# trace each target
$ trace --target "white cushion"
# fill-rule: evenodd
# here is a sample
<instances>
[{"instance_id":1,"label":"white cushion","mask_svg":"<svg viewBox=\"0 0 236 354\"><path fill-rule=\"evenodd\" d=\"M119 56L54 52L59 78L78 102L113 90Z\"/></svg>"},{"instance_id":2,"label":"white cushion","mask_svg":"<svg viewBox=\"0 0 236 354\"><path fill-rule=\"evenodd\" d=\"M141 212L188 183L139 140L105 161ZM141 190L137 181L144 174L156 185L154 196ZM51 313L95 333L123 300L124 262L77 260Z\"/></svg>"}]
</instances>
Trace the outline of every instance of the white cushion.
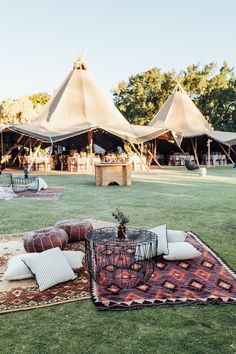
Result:
<instances>
[{"instance_id":1,"label":"white cushion","mask_svg":"<svg viewBox=\"0 0 236 354\"><path fill-rule=\"evenodd\" d=\"M37 177L38 181L34 181L26 185L27 190L28 189L30 189L34 190L38 188L38 192L39 191L43 189L48 189L48 186L46 182L40 177Z\"/></svg>"},{"instance_id":2,"label":"white cushion","mask_svg":"<svg viewBox=\"0 0 236 354\"><path fill-rule=\"evenodd\" d=\"M30 270L22 260L22 257L25 257L33 255L39 255L39 253L26 253L28 254L17 255L19 256L14 256L9 259L7 269L4 275L4 278L8 280L19 280L33 278L34 276ZM66 258L72 269L76 271L77 270L83 266L82 264L84 256L84 253L80 251L62 251L62 252Z\"/></svg>"},{"instance_id":3,"label":"white cushion","mask_svg":"<svg viewBox=\"0 0 236 354\"><path fill-rule=\"evenodd\" d=\"M169 253L168 255L164 255L163 258L166 260L181 260L192 259L197 257L201 255L201 253L194 247L189 243L187 242L173 242L168 244Z\"/></svg>"},{"instance_id":4,"label":"white cushion","mask_svg":"<svg viewBox=\"0 0 236 354\"><path fill-rule=\"evenodd\" d=\"M72 269L76 271L76 270L80 269L83 266L82 261L83 263L84 253L81 251L62 251L62 252L66 258Z\"/></svg>"},{"instance_id":5,"label":"white cushion","mask_svg":"<svg viewBox=\"0 0 236 354\"><path fill-rule=\"evenodd\" d=\"M168 244L170 242L181 242L185 241L186 237L186 233L184 231L176 230L171 230L167 229L167 240Z\"/></svg>"},{"instance_id":6,"label":"white cushion","mask_svg":"<svg viewBox=\"0 0 236 354\"><path fill-rule=\"evenodd\" d=\"M4 275L4 278L8 280L19 280L32 278L34 277L31 271L30 270L22 260L22 256L24 256L26 257L31 255L31 253L29 254L27 254L15 256L11 257L8 262L7 269Z\"/></svg>"},{"instance_id":7,"label":"white cushion","mask_svg":"<svg viewBox=\"0 0 236 354\"><path fill-rule=\"evenodd\" d=\"M167 232L166 225L162 225L148 230L154 233L158 236L158 239L157 254L154 255L157 255L168 254L167 234Z\"/></svg>"},{"instance_id":8,"label":"white cushion","mask_svg":"<svg viewBox=\"0 0 236 354\"><path fill-rule=\"evenodd\" d=\"M40 177L38 177L39 189L38 188L39 191L43 189L43 190L48 189L48 186L46 182Z\"/></svg>"},{"instance_id":9,"label":"white cushion","mask_svg":"<svg viewBox=\"0 0 236 354\"><path fill-rule=\"evenodd\" d=\"M21 257L24 262L30 269L33 274L34 274L39 287L39 290L42 291L60 283L75 279L76 277L71 267L66 258L62 252L59 247L57 247L45 251L39 254L34 254Z\"/></svg>"}]
</instances>

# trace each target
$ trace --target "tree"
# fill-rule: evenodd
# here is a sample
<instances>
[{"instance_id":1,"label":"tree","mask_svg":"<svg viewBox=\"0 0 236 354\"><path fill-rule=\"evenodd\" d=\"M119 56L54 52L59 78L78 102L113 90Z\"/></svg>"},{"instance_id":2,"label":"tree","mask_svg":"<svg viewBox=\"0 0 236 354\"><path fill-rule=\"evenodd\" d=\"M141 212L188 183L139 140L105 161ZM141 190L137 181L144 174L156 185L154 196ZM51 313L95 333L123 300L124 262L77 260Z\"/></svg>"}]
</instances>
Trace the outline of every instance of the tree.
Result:
<instances>
[{"instance_id":1,"label":"tree","mask_svg":"<svg viewBox=\"0 0 236 354\"><path fill-rule=\"evenodd\" d=\"M226 61L225 61L217 74L217 64L212 62L204 66L198 64L187 67L181 74L182 79L181 83L186 92L187 92L209 122L215 129L224 130L236 130L236 80L233 68L229 67ZM175 71L163 73L157 68L153 68L146 72L131 76L126 83L125 81L120 82L117 88L113 89L114 102L117 107L130 123L147 125L162 106L176 84L174 78L176 75Z\"/></svg>"},{"instance_id":2,"label":"tree","mask_svg":"<svg viewBox=\"0 0 236 354\"><path fill-rule=\"evenodd\" d=\"M0 123L7 124L23 124L28 122L35 118L36 114L34 110L32 103L26 95L15 100L11 98L8 98L3 101L0 107Z\"/></svg>"},{"instance_id":3,"label":"tree","mask_svg":"<svg viewBox=\"0 0 236 354\"><path fill-rule=\"evenodd\" d=\"M39 114L43 107L48 101L51 97L46 93L37 93L28 97L26 96L20 97L17 99L8 98L3 101L0 106L0 123L5 124L23 124L29 122L35 118Z\"/></svg>"},{"instance_id":4,"label":"tree","mask_svg":"<svg viewBox=\"0 0 236 354\"><path fill-rule=\"evenodd\" d=\"M38 92L40 93L36 93L28 97L32 101L34 108L39 104L42 106L43 106L49 101L50 97L51 96L47 93L43 92Z\"/></svg>"},{"instance_id":5,"label":"tree","mask_svg":"<svg viewBox=\"0 0 236 354\"><path fill-rule=\"evenodd\" d=\"M236 80L233 69L228 66L227 62L224 62L218 73L209 79L207 87L204 93L197 98L196 99L196 103L204 115L211 123L216 130L232 131L236 131Z\"/></svg>"},{"instance_id":6,"label":"tree","mask_svg":"<svg viewBox=\"0 0 236 354\"><path fill-rule=\"evenodd\" d=\"M129 121L130 123L143 125L148 123L164 102L168 95L171 89L173 89L174 85L170 78L173 73L169 73L163 74L159 68L153 68L145 72L131 76L127 83L123 81L119 83L118 87L113 90L114 101L117 107L121 112Z\"/></svg>"}]
</instances>

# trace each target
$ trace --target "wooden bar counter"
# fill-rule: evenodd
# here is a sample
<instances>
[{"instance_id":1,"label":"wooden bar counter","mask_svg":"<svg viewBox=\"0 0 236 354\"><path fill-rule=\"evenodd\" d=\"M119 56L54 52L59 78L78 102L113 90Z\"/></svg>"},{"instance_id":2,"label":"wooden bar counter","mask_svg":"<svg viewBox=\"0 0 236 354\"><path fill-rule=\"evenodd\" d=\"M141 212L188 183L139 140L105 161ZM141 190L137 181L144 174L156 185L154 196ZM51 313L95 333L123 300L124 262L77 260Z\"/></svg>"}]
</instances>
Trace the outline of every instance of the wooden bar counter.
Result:
<instances>
[{"instance_id":1,"label":"wooden bar counter","mask_svg":"<svg viewBox=\"0 0 236 354\"><path fill-rule=\"evenodd\" d=\"M121 186L130 186L131 184L131 165L126 163L96 163L95 166L95 178L96 186L107 186L110 184L117 184Z\"/></svg>"}]
</instances>

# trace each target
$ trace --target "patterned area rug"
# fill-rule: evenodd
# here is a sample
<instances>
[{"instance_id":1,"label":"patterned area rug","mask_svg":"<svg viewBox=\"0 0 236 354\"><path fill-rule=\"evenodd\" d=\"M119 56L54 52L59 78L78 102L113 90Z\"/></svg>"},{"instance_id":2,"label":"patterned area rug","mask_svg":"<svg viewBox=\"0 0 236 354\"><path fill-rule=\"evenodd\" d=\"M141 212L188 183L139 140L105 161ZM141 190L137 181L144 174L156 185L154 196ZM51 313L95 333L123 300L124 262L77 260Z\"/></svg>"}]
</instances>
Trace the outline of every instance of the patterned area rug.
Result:
<instances>
[{"instance_id":1,"label":"patterned area rug","mask_svg":"<svg viewBox=\"0 0 236 354\"><path fill-rule=\"evenodd\" d=\"M6 281L3 276L7 266L8 259L14 255L22 254L25 253L22 240L26 235L26 233L20 233L18 234L0 235L0 313L3 313L22 310L26 310L43 307L69 302L90 298L91 297L89 289L89 277L86 269L83 266L75 280L60 284L42 292L39 291L34 279L21 280L15 281ZM112 223L91 219L86 219L93 224L94 229L102 227L110 227L115 225ZM69 244L66 249L71 250L79 250L84 251L84 242L78 242L80 243Z\"/></svg>"},{"instance_id":2,"label":"patterned area rug","mask_svg":"<svg viewBox=\"0 0 236 354\"><path fill-rule=\"evenodd\" d=\"M127 289L121 285L121 272L117 265L110 264L107 267L109 254L106 250L106 271L102 273L107 275L99 285L91 278L91 291L93 301L98 310L126 309L139 308L150 306L166 306L183 305L206 304L236 304L236 273L204 243L197 236L190 232L188 232L186 241L189 242L201 252L201 256L192 260L184 261L168 261L164 260L159 256L155 262L155 271L148 280L136 283L135 287ZM133 257L133 261L129 262L133 267L129 274L134 271L134 265L138 268L137 261ZM130 257L130 251L127 257ZM113 255L111 259L115 259Z\"/></svg>"},{"instance_id":3,"label":"patterned area rug","mask_svg":"<svg viewBox=\"0 0 236 354\"><path fill-rule=\"evenodd\" d=\"M41 190L35 193L35 192L28 190L17 194L13 191L11 187L7 188L8 187L4 188L0 187L0 200L10 200L14 198L21 199L25 199L46 200L57 200L60 198L61 194L65 189L66 188L58 187L49 187L49 188L45 190Z\"/></svg>"},{"instance_id":4,"label":"patterned area rug","mask_svg":"<svg viewBox=\"0 0 236 354\"><path fill-rule=\"evenodd\" d=\"M61 187L49 187L49 188L45 190L41 190L36 193L27 191L26 192L22 192L18 194L17 195L18 199L26 199L45 200L57 200L60 198L62 191L66 190L65 189Z\"/></svg>"}]
</instances>

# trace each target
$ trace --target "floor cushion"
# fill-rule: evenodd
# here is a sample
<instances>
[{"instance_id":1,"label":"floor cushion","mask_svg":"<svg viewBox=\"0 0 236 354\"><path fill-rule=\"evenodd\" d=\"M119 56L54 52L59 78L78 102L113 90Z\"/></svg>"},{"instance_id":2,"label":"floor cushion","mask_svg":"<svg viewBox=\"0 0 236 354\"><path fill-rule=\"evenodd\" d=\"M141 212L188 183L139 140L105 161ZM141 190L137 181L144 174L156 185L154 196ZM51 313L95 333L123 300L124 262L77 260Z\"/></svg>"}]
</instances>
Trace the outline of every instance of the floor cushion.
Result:
<instances>
[{"instance_id":1,"label":"floor cushion","mask_svg":"<svg viewBox=\"0 0 236 354\"><path fill-rule=\"evenodd\" d=\"M29 253L27 254L23 254L11 257L8 262L7 268L5 273L4 275L4 279L9 280L20 280L27 279L35 277L34 276L28 267L22 260L23 256L25 258L29 257L33 254L37 256L38 255L40 255L40 253ZM80 251L68 251L66 250L61 252L63 253L71 267L74 271L78 271L79 269L83 267L83 265L84 253Z\"/></svg>"},{"instance_id":2,"label":"floor cushion","mask_svg":"<svg viewBox=\"0 0 236 354\"><path fill-rule=\"evenodd\" d=\"M154 233L158 236L157 251L155 255L156 255L168 254L168 250L167 235L167 229L165 224L148 230Z\"/></svg>"},{"instance_id":3,"label":"floor cushion","mask_svg":"<svg viewBox=\"0 0 236 354\"><path fill-rule=\"evenodd\" d=\"M197 257L201 255L201 253L193 246L188 242L172 242L168 244L169 255L163 255L163 258L166 260L171 260L169 261L178 260L183 260L192 259Z\"/></svg>"},{"instance_id":4,"label":"floor cushion","mask_svg":"<svg viewBox=\"0 0 236 354\"><path fill-rule=\"evenodd\" d=\"M55 227L60 228L66 231L68 235L69 239L69 243L77 242L86 240L85 239L85 237L88 232L93 230L93 228L92 224L88 221L84 220L73 219L69 219L67 220L63 220L56 222Z\"/></svg>"},{"instance_id":5,"label":"floor cushion","mask_svg":"<svg viewBox=\"0 0 236 354\"><path fill-rule=\"evenodd\" d=\"M186 233L183 231L177 230L173 230L167 229L167 240L168 244L170 242L184 242L186 238Z\"/></svg>"},{"instance_id":6,"label":"floor cushion","mask_svg":"<svg viewBox=\"0 0 236 354\"><path fill-rule=\"evenodd\" d=\"M27 234L27 235L24 239L24 247L27 252L41 252L52 248L59 247L60 249L64 249L64 248L68 242L68 236L66 232L62 229L61 228L47 227L49 228L45 228L33 231Z\"/></svg>"},{"instance_id":7,"label":"floor cushion","mask_svg":"<svg viewBox=\"0 0 236 354\"><path fill-rule=\"evenodd\" d=\"M60 283L75 279L76 277L71 267L66 258L62 252L59 247L47 250L39 254L33 254L22 257L23 262L28 266L31 271L35 276L40 291L43 291L51 287Z\"/></svg>"},{"instance_id":8,"label":"floor cushion","mask_svg":"<svg viewBox=\"0 0 236 354\"><path fill-rule=\"evenodd\" d=\"M27 189L33 189L37 188L39 190L37 191L48 189L48 185L47 184L42 178L38 177L38 181L36 183L35 181L28 184L27 185Z\"/></svg>"},{"instance_id":9,"label":"floor cushion","mask_svg":"<svg viewBox=\"0 0 236 354\"><path fill-rule=\"evenodd\" d=\"M31 253L27 254L21 255L11 257L8 262L7 268L4 274L4 279L9 280L16 280L29 279L34 277L31 271L30 270L22 260L22 256L28 257L27 256L31 255Z\"/></svg>"}]
</instances>

